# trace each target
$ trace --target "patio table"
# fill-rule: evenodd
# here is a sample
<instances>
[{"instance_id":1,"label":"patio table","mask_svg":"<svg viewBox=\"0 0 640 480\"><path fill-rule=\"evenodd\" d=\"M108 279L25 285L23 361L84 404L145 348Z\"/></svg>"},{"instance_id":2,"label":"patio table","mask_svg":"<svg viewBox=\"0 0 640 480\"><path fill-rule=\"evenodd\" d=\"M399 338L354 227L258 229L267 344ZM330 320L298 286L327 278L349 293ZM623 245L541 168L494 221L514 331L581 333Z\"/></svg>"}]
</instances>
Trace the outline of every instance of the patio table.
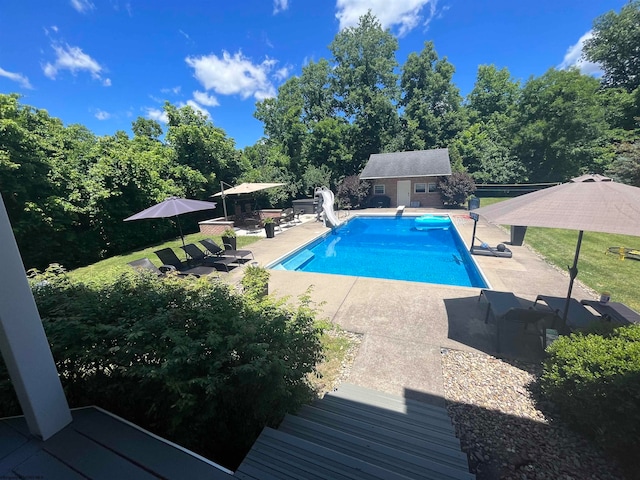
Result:
<instances>
[{"instance_id":1,"label":"patio table","mask_svg":"<svg viewBox=\"0 0 640 480\"><path fill-rule=\"evenodd\" d=\"M640 315L629 307L622 303L616 302L610 302L604 303L594 300L582 300L581 303L591 308L608 320L624 324L640 323Z\"/></svg>"}]
</instances>

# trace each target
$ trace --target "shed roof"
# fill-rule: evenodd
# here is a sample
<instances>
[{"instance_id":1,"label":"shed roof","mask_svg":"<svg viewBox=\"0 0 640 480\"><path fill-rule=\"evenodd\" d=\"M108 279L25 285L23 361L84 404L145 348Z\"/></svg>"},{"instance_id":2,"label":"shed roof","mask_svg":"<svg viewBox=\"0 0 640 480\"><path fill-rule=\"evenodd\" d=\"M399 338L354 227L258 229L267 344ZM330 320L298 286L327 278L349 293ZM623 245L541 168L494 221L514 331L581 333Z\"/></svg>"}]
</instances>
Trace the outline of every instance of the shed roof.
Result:
<instances>
[{"instance_id":1,"label":"shed roof","mask_svg":"<svg viewBox=\"0 0 640 480\"><path fill-rule=\"evenodd\" d=\"M451 168L449 156L447 148L426 150L377 154L372 154L368 162L360 175L360 179L373 179L388 178L411 177L451 175Z\"/></svg>"}]
</instances>

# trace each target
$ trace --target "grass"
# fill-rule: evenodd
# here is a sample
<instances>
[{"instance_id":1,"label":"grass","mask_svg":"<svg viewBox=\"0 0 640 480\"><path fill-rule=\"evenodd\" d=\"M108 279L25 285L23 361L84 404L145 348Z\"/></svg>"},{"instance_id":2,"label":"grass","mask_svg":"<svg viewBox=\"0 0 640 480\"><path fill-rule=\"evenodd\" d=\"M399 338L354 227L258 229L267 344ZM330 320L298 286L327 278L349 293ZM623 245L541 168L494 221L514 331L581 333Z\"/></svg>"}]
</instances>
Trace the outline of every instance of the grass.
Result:
<instances>
[{"instance_id":1,"label":"grass","mask_svg":"<svg viewBox=\"0 0 640 480\"><path fill-rule=\"evenodd\" d=\"M71 271L69 275L74 278L81 281L86 282L116 277L130 269L127 263L141 258L148 257L157 267L162 264L154 253L154 251L164 248L173 248L181 259L184 256L182 251L179 247L183 244L180 239L170 241L150 246L144 249L122 255L115 256L98 262L94 264ZM209 234L197 233L184 236L185 244L196 243L200 240L206 238L211 238L220 245L223 245L220 236L213 236ZM246 236L237 236L237 248L240 249L257 241L260 237Z\"/></svg>"},{"instance_id":2,"label":"grass","mask_svg":"<svg viewBox=\"0 0 640 480\"><path fill-rule=\"evenodd\" d=\"M579 273L577 279L590 288L598 292L611 292L611 300L624 303L636 311L640 311L640 292L635 280L640 274L640 261L628 259L621 261L619 255L608 253L608 248L612 246L621 246L640 249L640 237L584 231L578 266ZM524 241L543 256L550 263L566 271L568 266L573 263L579 231L536 227L528 227ZM505 198L481 198L481 206L487 206L507 199Z\"/></svg>"},{"instance_id":3,"label":"grass","mask_svg":"<svg viewBox=\"0 0 640 480\"><path fill-rule=\"evenodd\" d=\"M337 386L346 366L352 362L355 356L360 340L353 335L346 332L339 327L328 322L321 322L324 329L321 340L323 347L324 359L317 367L317 375L313 375L309 377L310 382L313 384L320 397L331 391Z\"/></svg>"}]
</instances>

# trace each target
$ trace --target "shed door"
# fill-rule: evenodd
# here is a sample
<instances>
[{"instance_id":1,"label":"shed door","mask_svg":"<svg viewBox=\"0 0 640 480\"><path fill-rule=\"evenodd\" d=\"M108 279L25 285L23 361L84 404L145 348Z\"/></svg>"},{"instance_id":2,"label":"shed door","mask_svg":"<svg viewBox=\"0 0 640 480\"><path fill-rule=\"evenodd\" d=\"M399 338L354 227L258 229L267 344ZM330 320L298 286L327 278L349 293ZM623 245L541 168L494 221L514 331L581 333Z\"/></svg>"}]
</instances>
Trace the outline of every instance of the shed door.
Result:
<instances>
[{"instance_id":1,"label":"shed door","mask_svg":"<svg viewBox=\"0 0 640 480\"><path fill-rule=\"evenodd\" d=\"M404 205L409 206L410 204L411 180L398 180L397 183L397 202L396 206Z\"/></svg>"}]
</instances>

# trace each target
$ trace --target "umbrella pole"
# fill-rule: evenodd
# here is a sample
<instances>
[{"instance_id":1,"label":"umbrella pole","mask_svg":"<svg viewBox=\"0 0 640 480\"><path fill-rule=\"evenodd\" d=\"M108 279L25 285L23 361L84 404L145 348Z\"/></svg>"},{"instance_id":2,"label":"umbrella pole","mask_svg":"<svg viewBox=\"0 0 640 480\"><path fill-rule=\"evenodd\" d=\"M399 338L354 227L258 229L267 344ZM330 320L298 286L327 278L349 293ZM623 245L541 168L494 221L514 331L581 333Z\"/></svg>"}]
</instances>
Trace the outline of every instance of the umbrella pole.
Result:
<instances>
[{"instance_id":1,"label":"umbrella pole","mask_svg":"<svg viewBox=\"0 0 640 480\"><path fill-rule=\"evenodd\" d=\"M185 246L184 237L178 215L176 215L176 219L183 247ZM186 250L185 251L185 260L188 261Z\"/></svg>"},{"instance_id":2,"label":"umbrella pole","mask_svg":"<svg viewBox=\"0 0 640 480\"><path fill-rule=\"evenodd\" d=\"M566 326L567 317L569 308L573 285L574 281L578 274L578 270L577 265L580 252L583 235L583 231L580 229L579 233L573 264L569 269L570 281L566 300L562 319L565 326Z\"/></svg>"},{"instance_id":3,"label":"umbrella pole","mask_svg":"<svg viewBox=\"0 0 640 480\"><path fill-rule=\"evenodd\" d=\"M476 230L478 218L475 216L471 218L475 219L474 220L474 224L472 238L470 250L470 252L473 251L474 244L476 236Z\"/></svg>"}]
</instances>

